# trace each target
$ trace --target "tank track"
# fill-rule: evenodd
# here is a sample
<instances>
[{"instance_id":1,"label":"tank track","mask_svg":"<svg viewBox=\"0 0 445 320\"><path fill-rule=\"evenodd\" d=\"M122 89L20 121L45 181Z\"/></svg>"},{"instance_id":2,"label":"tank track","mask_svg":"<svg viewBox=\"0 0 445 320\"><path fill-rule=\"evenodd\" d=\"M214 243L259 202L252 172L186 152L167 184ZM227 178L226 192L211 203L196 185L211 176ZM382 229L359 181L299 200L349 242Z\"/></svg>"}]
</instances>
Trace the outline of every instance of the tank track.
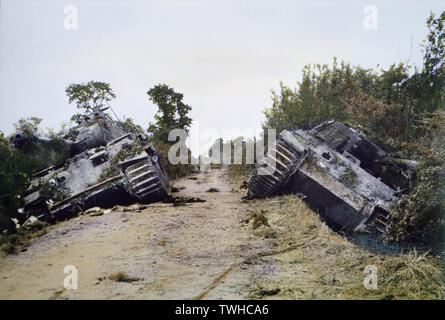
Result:
<instances>
[{"instance_id":1,"label":"tank track","mask_svg":"<svg viewBox=\"0 0 445 320\"><path fill-rule=\"evenodd\" d=\"M167 176L162 166L155 162L148 156L144 156L130 160L135 163L133 163L124 169L124 184L127 190L130 194L141 202L151 202L157 199L161 199L169 194L169 185Z\"/></svg>"},{"instance_id":2,"label":"tank track","mask_svg":"<svg viewBox=\"0 0 445 320\"><path fill-rule=\"evenodd\" d=\"M306 155L297 150L283 138L279 137L276 142L267 152L265 156L258 161L253 170L249 181L247 197L250 198L264 198L277 194L281 187L285 185L305 159ZM275 156L273 156L273 152L275 152ZM272 165L274 161L276 165Z\"/></svg>"}]
</instances>

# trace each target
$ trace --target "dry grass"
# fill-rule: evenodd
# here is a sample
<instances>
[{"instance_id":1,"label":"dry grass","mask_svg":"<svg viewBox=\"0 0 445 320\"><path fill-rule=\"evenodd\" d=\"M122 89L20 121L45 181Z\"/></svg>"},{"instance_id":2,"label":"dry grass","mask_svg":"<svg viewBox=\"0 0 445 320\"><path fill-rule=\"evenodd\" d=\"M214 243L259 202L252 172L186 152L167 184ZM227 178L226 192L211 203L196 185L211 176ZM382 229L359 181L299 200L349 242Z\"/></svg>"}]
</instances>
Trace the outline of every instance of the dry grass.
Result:
<instances>
[{"instance_id":1,"label":"dry grass","mask_svg":"<svg viewBox=\"0 0 445 320\"><path fill-rule=\"evenodd\" d=\"M189 174L193 171L193 165L187 164L182 164L180 163L175 165L171 164L168 158L168 152L172 144L165 143L160 141L153 141L154 144L159 153L163 166L169 178L173 180L174 179L185 176Z\"/></svg>"},{"instance_id":2,"label":"dry grass","mask_svg":"<svg viewBox=\"0 0 445 320\"><path fill-rule=\"evenodd\" d=\"M254 200L255 206L265 210L270 227L273 232L277 252L282 252L273 257L279 262L280 270L273 278L258 278L252 292L252 298L268 298L260 293L280 288L279 293L273 298L290 299L440 299L444 288L444 282L439 258L424 253L420 254L415 251L408 254L385 254L372 252L362 247L357 246L330 229L320 220L318 215L308 208L304 202L295 196L289 195L262 200ZM377 267L378 283L378 288L374 290L364 288L363 282L365 277L364 269L368 264ZM262 237L264 230L252 231ZM297 245L297 249L287 250L285 249Z\"/></svg>"},{"instance_id":3,"label":"dry grass","mask_svg":"<svg viewBox=\"0 0 445 320\"><path fill-rule=\"evenodd\" d=\"M408 254L391 257L379 265L378 268L380 275L378 290L366 290L361 286L356 286L345 291L348 295L374 299L438 299L443 298L444 283L441 267L437 258L430 256L426 253L420 254L415 251L413 251Z\"/></svg>"},{"instance_id":4,"label":"dry grass","mask_svg":"<svg viewBox=\"0 0 445 320\"><path fill-rule=\"evenodd\" d=\"M49 231L52 226L44 222L39 221L27 227L23 227L18 230L17 233L11 234L0 234L0 257L26 250L26 247L35 239L45 234Z\"/></svg>"},{"instance_id":5,"label":"dry grass","mask_svg":"<svg viewBox=\"0 0 445 320\"><path fill-rule=\"evenodd\" d=\"M252 165L240 164L233 164L229 166L229 177L232 181L237 182L248 179L248 176L252 168Z\"/></svg>"},{"instance_id":6,"label":"dry grass","mask_svg":"<svg viewBox=\"0 0 445 320\"><path fill-rule=\"evenodd\" d=\"M138 278L131 277L126 274L123 272L117 272L119 273L112 274L108 276L108 279L119 282L127 282L127 283L131 282L135 282L141 280Z\"/></svg>"}]
</instances>

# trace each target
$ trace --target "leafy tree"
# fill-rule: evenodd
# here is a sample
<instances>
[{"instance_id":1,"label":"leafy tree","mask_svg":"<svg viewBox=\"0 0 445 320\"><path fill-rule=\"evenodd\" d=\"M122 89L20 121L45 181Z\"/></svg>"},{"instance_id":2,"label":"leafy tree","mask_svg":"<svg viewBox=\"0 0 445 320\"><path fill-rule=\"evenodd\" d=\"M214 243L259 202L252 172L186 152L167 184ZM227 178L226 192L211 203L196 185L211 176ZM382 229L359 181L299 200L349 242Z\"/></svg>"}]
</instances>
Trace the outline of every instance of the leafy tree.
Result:
<instances>
[{"instance_id":1,"label":"leafy tree","mask_svg":"<svg viewBox=\"0 0 445 320\"><path fill-rule=\"evenodd\" d=\"M64 121L60 124L60 128L57 130L48 127L44 131L40 126L42 119L35 117L30 117L28 118L21 118L15 123L13 125L16 131L22 132L27 136L40 136L51 139L60 139L64 137L68 133L70 129L69 125Z\"/></svg>"},{"instance_id":2,"label":"leafy tree","mask_svg":"<svg viewBox=\"0 0 445 320\"><path fill-rule=\"evenodd\" d=\"M150 122L148 132L152 134L153 138L158 139L164 142L168 142L168 135L171 130L178 128L186 130L187 132L193 120L187 115L191 109L191 107L183 102L183 94L175 92L174 89L165 84L159 84L151 88L147 93L151 101L158 106L158 110L155 116L155 123Z\"/></svg>"},{"instance_id":3,"label":"leafy tree","mask_svg":"<svg viewBox=\"0 0 445 320\"><path fill-rule=\"evenodd\" d=\"M71 84L67 87L65 91L69 99L69 103L75 103L79 109L84 109L85 113L88 113L101 108L105 102L108 102L115 98L115 94L110 86L110 84L102 82L91 81L87 83L75 84Z\"/></svg>"},{"instance_id":4,"label":"leafy tree","mask_svg":"<svg viewBox=\"0 0 445 320\"><path fill-rule=\"evenodd\" d=\"M263 126L267 128L275 128L279 130L305 126L329 119L335 119L341 121L348 121L355 120L350 117L361 113L366 118L363 108L360 103L350 103L348 102L363 100L367 95L372 96L365 106L372 107L368 102L374 99L379 106L389 106L385 112L395 111L399 115L403 114L402 118L397 121L399 128L393 128L392 132L398 132L397 141L413 142L420 136L424 136L425 128L418 125L425 117L445 108L445 11L437 19L432 12L427 20L428 34L427 39L424 44L424 63L420 71L416 69L410 73L411 66L402 63L390 65L388 69L376 72L342 62L338 64L335 57L332 66L322 65L308 65L303 68L302 80L295 90L281 84L280 93L272 92L272 106L264 110L266 120ZM383 113L379 113L377 118L368 117L367 122L373 122L377 126Z\"/></svg>"},{"instance_id":5,"label":"leafy tree","mask_svg":"<svg viewBox=\"0 0 445 320\"><path fill-rule=\"evenodd\" d=\"M9 218L17 216L17 210L20 205L20 196L24 190L28 181L36 167L33 159L27 156L11 146L8 141L0 131L0 230L7 228L12 228L12 223Z\"/></svg>"},{"instance_id":6,"label":"leafy tree","mask_svg":"<svg viewBox=\"0 0 445 320\"><path fill-rule=\"evenodd\" d=\"M292 89L282 84L280 86L280 93L272 91L272 107L263 111L267 120L262 127L267 128L273 128L278 131L311 125L327 119L336 119L342 121L348 120L348 113L344 100L353 95L354 92L359 89L367 93L373 92L377 76L371 70L367 70L357 66L354 67L343 62L339 65L335 57L332 66L324 65L308 65L303 68L302 81L298 85L296 89Z\"/></svg>"},{"instance_id":7,"label":"leafy tree","mask_svg":"<svg viewBox=\"0 0 445 320\"><path fill-rule=\"evenodd\" d=\"M58 132L51 128L47 128L46 132L39 126L42 120L36 117L32 117L25 119L21 118L17 123L13 123L16 130L24 133L27 137L23 145L20 146L19 152L33 161L35 171L43 169L48 166L61 163L69 154L69 147L65 144L64 137L68 132L66 123L62 122L62 123ZM10 142L14 135L9 135L8 139Z\"/></svg>"},{"instance_id":8,"label":"leafy tree","mask_svg":"<svg viewBox=\"0 0 445 320\"><path fill-rule=\"evenodd\" d=\"M437 108L445 108L444 92L445 84L445 11L443 11L437 19L432 12L427 20L427 25L429 32L427 40L424 44L424 67L422 71L422 82L421 89L423 93L421 96L423 101L420 102L424 104L423 109L427 111L433 111Z\"/></svg>"},{"instance_id":9,"label":"leafy tree","mask_svg":"<svg viewBox=\"0 0 445 320\"><path fill-rule=\"evenodd\" d=\"M117 124L121 126L124 130L131 132L135 134L143 134L144 132L144 130L140 125L136 124L132 118L125 118L125 116L123 121L118 121Z\"/></svg>"},{"instance_id":10,"label":"leafy tree","mask_svg":"<svg viewBox=\"0 0 445 320\"><path fill-rule=\"evenodd\" d=\"M60 127L57 131L53 128L49 128L49 127L46 128L46 132L44 132L44 136L45 136L51 139L62 139L69 134L70 130L72 130L72 126L71 128L68 122L62 121L60 125Z\"/></svg>"},{"instance_id":11,"label":"leafy tree","mask_svg":"<svg viewBox=\"0 0 445 320\"><path fill-rule=\"evenodd\" d=\"M23 132L25 135L30 136L39 134L39 126L42 120L43 119L41 119L37 117L32 117L25 119L23 118L19 119L17 123L13 123L16 130L17 131Z\"/></svg>"}]
</instances>

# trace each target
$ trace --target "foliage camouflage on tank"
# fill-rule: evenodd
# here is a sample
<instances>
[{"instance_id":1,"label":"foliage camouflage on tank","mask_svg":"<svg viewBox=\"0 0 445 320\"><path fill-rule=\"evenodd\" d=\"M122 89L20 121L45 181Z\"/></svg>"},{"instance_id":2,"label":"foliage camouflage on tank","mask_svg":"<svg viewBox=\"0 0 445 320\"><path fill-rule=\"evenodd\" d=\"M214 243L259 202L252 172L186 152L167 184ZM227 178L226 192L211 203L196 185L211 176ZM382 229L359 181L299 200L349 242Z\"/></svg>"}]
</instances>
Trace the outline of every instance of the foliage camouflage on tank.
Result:
<instances>
[{"instance_id":1,"label":"foliage camouflage on tank","mask_svg":"<svg viewBox=\"0 0 445 320\"><path fill-rule=\"evenodd\" d=\"M168 178L160 159L158 152L145 134L138 132L131 132L102 112L98 118L94 114L71 132L69 138L59 140L59 144L63 144L64 155L60 162L50 166L36 173L23 196L24 202L23 215L22 220L32 215L41 220L55 220L74 215L81 211L96 206L105 207L111 207L117 204L128 204L135 201L145 203L161 200L169 195L170 189ZM37 146L36 150L45 150L52 147L47 140L34 136L27 136L20 132L15 134L11 142L15 147L20 148L25 144Z\"/></svg>"}]
</instances>

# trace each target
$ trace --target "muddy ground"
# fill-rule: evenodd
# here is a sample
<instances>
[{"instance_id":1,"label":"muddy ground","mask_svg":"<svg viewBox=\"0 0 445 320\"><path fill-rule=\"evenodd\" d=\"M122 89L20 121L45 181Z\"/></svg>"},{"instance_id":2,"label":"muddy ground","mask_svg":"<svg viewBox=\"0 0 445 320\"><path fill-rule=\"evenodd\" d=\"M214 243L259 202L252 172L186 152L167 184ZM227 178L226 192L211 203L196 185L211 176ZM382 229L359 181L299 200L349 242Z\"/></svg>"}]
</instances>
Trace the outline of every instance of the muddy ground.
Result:
<instances>
[{"instance_id":1,"label":"muddy ground","mask_svg":"<svg viewBox=\"0 0 445 320\"><path fill-rule=\"evenodd\" d=\"M250 299L326 299L349 298L384 298L397 296L389 281L388 286L373 292L363 289L364 267L371 264L383 272L392 258L372 253L351 243L331 230L296 196L285 196L262 200L247 201L242 199L245 190L240 189L240 180L229 177L228 166L217 169L205 168L201 173L174 181L173 185L180 190L173 196L198 198L206 201L179 205L168 203L154 203L141 210L134 206L120 207L109 213L98 215L82 215L56 225L48 233L33 241L23 252L0 258L0 299ZM416 288L398 293L401 298L436 297L439 287L425 289L415 281ZM75 265L78 271L78 290L64 290L64 267L68 265ZM396 261L398 266L405 266L406 259ZM432 275L426 274L424 280L428 282Z\"/></svg>"}]
</instances>

